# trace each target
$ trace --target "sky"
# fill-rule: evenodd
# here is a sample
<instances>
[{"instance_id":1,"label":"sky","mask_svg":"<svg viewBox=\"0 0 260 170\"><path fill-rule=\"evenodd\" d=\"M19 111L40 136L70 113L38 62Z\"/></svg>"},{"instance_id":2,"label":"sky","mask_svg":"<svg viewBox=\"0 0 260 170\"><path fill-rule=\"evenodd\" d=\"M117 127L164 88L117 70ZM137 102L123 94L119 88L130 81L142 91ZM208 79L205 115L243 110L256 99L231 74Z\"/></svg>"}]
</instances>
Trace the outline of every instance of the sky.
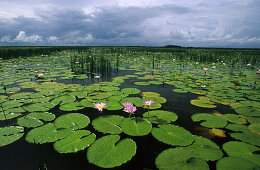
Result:
<instances>
[{"instance_id":1,"label":"sky","mask_svg":"<svg viewBox=\"0 0 260 170\"><path fill-rule=\"evenodd\" d=\"M110 46L154 46L177 45L188 47L224 47L231 48L235 47L244 48L260 48L260 0L0 0L0 46L19 45L59 45Z\"/></svg>"}]
</instances>

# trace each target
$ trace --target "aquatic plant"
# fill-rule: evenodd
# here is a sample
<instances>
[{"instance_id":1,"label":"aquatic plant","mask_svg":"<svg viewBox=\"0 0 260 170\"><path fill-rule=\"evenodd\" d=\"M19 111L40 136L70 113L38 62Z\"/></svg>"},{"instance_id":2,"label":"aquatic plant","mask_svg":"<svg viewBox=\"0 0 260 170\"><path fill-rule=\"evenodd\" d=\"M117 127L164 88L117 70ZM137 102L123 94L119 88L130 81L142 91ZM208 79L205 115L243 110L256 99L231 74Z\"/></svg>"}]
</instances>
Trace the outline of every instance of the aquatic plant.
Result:
<instances>
[{"instance_id":1,"label":"aquatic plant","mask_svg":"<svg viewBox=\"0 0 260 170\"><path fill-rule=\"evenodd\" d=\"M101 103L103 102L94 104L96 109L98 109L101 113L106 106L107 108L106 103Z\"/></svg>"}]
</instances>

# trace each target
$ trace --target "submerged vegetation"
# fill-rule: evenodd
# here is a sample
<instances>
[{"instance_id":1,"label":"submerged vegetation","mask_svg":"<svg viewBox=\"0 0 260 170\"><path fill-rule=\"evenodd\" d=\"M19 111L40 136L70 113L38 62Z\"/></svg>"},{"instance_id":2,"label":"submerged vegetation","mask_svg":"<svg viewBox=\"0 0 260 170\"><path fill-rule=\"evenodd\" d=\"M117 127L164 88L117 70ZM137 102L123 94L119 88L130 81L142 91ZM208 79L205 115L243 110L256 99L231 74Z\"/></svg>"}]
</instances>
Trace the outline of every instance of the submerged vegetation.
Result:
<instances>
[{"instance_id":1,"label":"submerged vegetation","mask_svg":"<svg viewBox=\"0 0 260 170\"><path fill-rule=\"evenodd\" d=\"M197 49L175 48L115 47L92 47L68 48L48 47L48 54L43 47L41 53L34 53L33 46L30 54L20 57L12 55L5 57L1 51L0 68L0 140L0 149L25 142L40 144L52 144L54 148L61 156L66 153L77 154L84 154L83 168L111 168L118 167L124 169L128 168L165 169L241 169L252 169L260 167L260 157L259 153L260 139L260 73L260 50L240 49ZM47 160L39 160L44 162L44 166L51 167ZM3 46L0 51L4 50Z\"/></svg>"}]
</instances>

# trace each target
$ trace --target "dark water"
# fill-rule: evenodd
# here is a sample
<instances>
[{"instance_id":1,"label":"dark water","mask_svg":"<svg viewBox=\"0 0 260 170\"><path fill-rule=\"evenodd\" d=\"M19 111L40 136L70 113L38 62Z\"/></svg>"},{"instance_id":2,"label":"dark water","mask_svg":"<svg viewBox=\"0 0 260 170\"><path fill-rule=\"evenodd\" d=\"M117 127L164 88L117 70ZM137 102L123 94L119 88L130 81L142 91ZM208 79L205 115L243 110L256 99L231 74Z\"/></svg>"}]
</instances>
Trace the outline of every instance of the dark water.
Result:
<instances>
[{"instance_id":1,"label":"dark water","mask_svg":"<svg viewBox=\"0 0 260 170\"><path fill-rule=\"evenodd\" d=\"M86 157L86 150L70 154L61 154L53 149L53 143L43 144L31 144L26 142L23 135L21 139L0 149L0 170L40 170L44 169L53 170L72 170L103 169L89 163ZM142 92L147 91L156 92L161 94L161 96L166 98L167 102L163 104L161 109L164 110L171 111L177 114L179 118L174 124L181 126L195 134L199 133L194 129L199 126L198 123L193 123L190 116L195 113L211 113L215 110L221 113L233 113L235 112L228 107L223 105L218 105L217 109L206 109L197 107L190 104L190 100L200 96L192 93L188 93L182 94L173 92L174 86L163 84L165 85L159 85L139 86L134 84L135 81L144 81L142 80L137 80L133 78L126 80L119 88L131 87L140 89ZM128 163L124 164L120 167L114 168L112 169L156 169L154 162L159 153L166 149L173 147L158 141L150 134L145 136L135 137L128 136L123 133L120 134L121 138L131 138L137 143L137 153ZM102 76L101 81L111 81L113 77L126 75L135 73L132 71L113 71L107 76ZM68 80L59 80L56 82L61 82L67 84L77 84L86 85L95 83L93 79L82 80L74 79ZM101 115L95 108L87 108L77 111L88 116L92 120L100 115ZM117 114L126 117L129 116L122 111L111 111L103 110L102 115ZM103 134L95 131L90 124L86 129L96 134L97 138L103 136ZM224 139L220 138L213 138L212 140L221 146L228 138ZM52 111L57 117L67 112L59 111L56 106ZM134 116L141 116L146 110L139 108L138 109ZM211 169L215 169L215 162L209 162Z\"/></svg>"}]
</instances>

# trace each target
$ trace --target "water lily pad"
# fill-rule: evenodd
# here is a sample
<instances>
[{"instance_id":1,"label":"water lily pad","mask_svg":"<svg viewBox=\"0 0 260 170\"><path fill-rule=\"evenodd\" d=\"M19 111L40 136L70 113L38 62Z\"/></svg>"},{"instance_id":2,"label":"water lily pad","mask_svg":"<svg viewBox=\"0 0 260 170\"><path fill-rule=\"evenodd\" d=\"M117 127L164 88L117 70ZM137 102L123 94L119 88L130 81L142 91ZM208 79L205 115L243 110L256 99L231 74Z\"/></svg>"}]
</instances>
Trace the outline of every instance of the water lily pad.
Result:
<instances>
[{"instance_id":1,"label":"water lily pad","mask_svg":"<svg viewBox=\"0 0 260 170\"><path fill-rule=\"evenodd\" d=\"M260 151L259 150L259 148L255 146L242 142L234 141L230 141L225 143L224 142L223 147L222 147L227 154L232 157L236 157L248 160L260 166L260 161L259 163L260 157L260 155L254 152Z\"/></svg>"},{"instance_id":2,"label":"water lily pad","mask_svg":"<svg viewBox=\"0 0 260 170\"><path fill-rule=\"evenodd\" d=\"M143 92L140 94L144 97L158 97L161 95L159 93L153 92Z\"/></svg>"},{"instance_id":3,"label":"water lily pad","mask_svg":"<svg viewBox=\"0 0 260 170\"><path fill-rule=\"evenodd\" d=\"M250 131L248 127L244 125L233 124L229 124L226 126L226 130L227 129L237 132L238 133L230 133L230 135L231 137L242 141L245 142L255 145L260 146L260 136Z\"/></svg>"},{"instance_id":4,"label":"water lily pad","mask_svg":"<svg viewBox=\"0 0 260 170\"><path fill-rule=\"evenodd\" d=\"M226 120L221 117L214 114L200 113L199 114L195 114L191 117L194 122L203 121L199 124L202 126L210 128L222 128L226 126L227 124L227 120Z\"/></svg>"},{"instance_id":5,"label":"water lily pad","mask_svg":"<svg viewBox=\"0 0 260 170\"><path fill-rule=\"evenodd\" d=\"M167 102L166 98L162 97L143 97L142 100L143 101L151 100L159 103L166 103Z\"/></svg>"},{"instance_id":6,"label":"water lily pad","mask_svg":"<svg viewBox=\"0 0 260 170\"><path fill-rule=\"evenodd\" d=\"M15 100L11 100L9 101L3 102L1 107L2 107L3 110L7 110L13 108L19 107L23 105L24 104L19 101Z\"/></svg>"},{"instance_id":7,"label":"water lily pad","mask_svg":"<svg viewBox=\"0 0 260 170\"><path fill-rule=\"evenodd\" d=\"M64 105L65 104L74 102L76 99L74 96L66 95L68 96L62 96L58 97L51 101L51 103L54 103L56 105L61 104L59 105Z\"/></svg>"},{"instance_id":8,"label":"water lily pad","mask_svg":"<svg viewBox=\"0 0 260 170\"><path fill-rule=\"evenodd\" d=\"M23 117L17 119L17 123L19 126L28 127L35 127L43 125L43 122L41 120L47 121L51 121L55 119L55 115L51 113L47 112L40 112L36 113L36 112L34 113L30 113L27 115Z\"/></svg>"},{"instance_id":9,"label":"water lily pad","mask_svg":"<svg viewBox=\"0 0 260 170\"><path fill-rule=\"evenodd\" d=\"M121 98L120 103L128 102L132 103L137 107L142 107L143 105L143 103L141 99L137 97L127 97L122 99Z\"/></svg>"},{"instance_id":10,"label":"water lily pad","mask_svg":"<svg viewBox=\"0 0 260 170\"><path fill-rule=\"evenodd\" d=\"M91 102L86 99L84 99L80 101L80 104L85 107L89 107L93 108L94 107L94 103Z\"/></svg>"},{"instance_id":11,"label":"water lily pad","mask_svg":"<svg viewBox=\"0 0 260 170\"><path fill-rule=\"evenodd\" d=\"M119 110L125 108L122 106L123 105L118 102L120 101L109 101L106 103L107 105L106 109L109 110Z\"/></svg>"},{"instance_id":12,"label":"water lily pad","mask_svg":"<svg viewBox=\"0 0 260 170\"><path fill-rule=\"evenodd\" d=\"M158 140L164 143L174 146L186 146L191 144L194 140L195 139L193 135L188 131L181 127L173 125L158 125L158 128L155 128L155 126L152 130L152 135Z\"/></svg>"},{"instance_id":13,"label":"water lily pad","mask_svg":"<svg viewBox=\"0 0 260 170\"><path fill-rule=\"evenodd\" d=\"M120 140L120 136L116 135L109 135L101 138L95 141L89 148L87 152L87 158L89 162L103 168L111 168L119 166L125 163L131 159L136 153L136 146L135 142L131 139L127 138Z\"/></svg>"},{"instance_id":14,"label":"water lily pad","mask_svg":"<svg viewBox=\"0 0 260 170\"><path fill-rule=\"evenodd\" d=\"M159 110L152 110L154 111L149 111L149 121L153 122L151 123L162 124L167 124L175 121L179 118L178 117L175 113L167 111ZM145 112L143 115L143 117L148 119L148 112Z\"/></svg>"},{"instance_id":15,"label":"water lily pad","mask_svg":"<svg viewBox=\"0 0 260 170\"><path fill-rule=\"evenodd\" d=\"M238 115L232 114L224 114L222 118L228 120L230 122L238 124L246 124L247 123L246 119L245 119Z\"/></svg>"},{"instance_id":16,"label":"water lily pad","mask_svg":"<svg viewBox=\"0 0 260 170\"><path fill-rule=\"evenodd\" d=\"M247 107L238 107L240 108L236 108L235 111L239 114L246 116L259 116L260 114L260 109L259 108Z\"/></svg>"},{"instance_id":17,"label":"water lily pad","mask_svg":"<svg viewBox=\"0 0 260 170\"><path fill-rule=\"evenodd\" d=\"M148 108L151 109L158 109L162 107L162 105L158 102L154 101L150 106L143 105L143 108L148 109Z\"/></svg>"},{"instance_id":18,"label":"water lily pad","mask_svg":"<svg viewBox=\"0 0 260 170\"><path fill-rule=\"evenodd\" d=\"M59 109L65 111L75 111L80 110L84 108L84 106L83 106L78 102L73 102L75 103L71 103L65 104L60 106Z\"/></svg>"},{"instance_id":19,"label":"water lily pad","mask_svg":"<svg viewBox=\"0 0 260 170\"><path fill-rule=\"evenodd\" d=\"M179 89L176 88L176 89L171 90L177 93L187 93L188 91L189 90Z\"/></svg>"},{"instance_id":20,"label":"water lily pad","mask_svg":"<svg viewBox=\"0 0 260 170\"><path fill-rule=\"evenodd\" d=\"M141 91L139 89L135 88L123 88L121 91L126 94L139 94Z\"/></svg>"},{"instance_id":21,"label":"water lily pad","mask_svg":"<svg viewBox=\"0 0 260 170\"><path fill-rule=\"evenodd\" d=\"M219 170L229 170L233 169L240 170L251 170L255 169L255 170L260 168L259 165L256 164L248 160L236 157L225 157L221 159L216 163L216 169Z\"/></svg>"},{"instance_id":22,"label":"water lily pad","mask_svg":"<svg viewBox=\"0 0 260 170\"><path fill-rule=\"evenodd\" d=\"M158 85L162 85L164 83L160 81L149 81L150 84Z\"/></svg>"},{"instance_id":23,"label":"water lily pad","mask_svg":"<svg viewBox=\"0 0 260 170\"><path fill-rule=\"evenodd\" d=\"M49 123L44 125L31 130L31 131L28 132L25 139L29 142L32 143L38 143L42 144L43 143L54 142L60 139L62 139L66 137L72 133L73 131L73 129L71 128L57 128L54 123Z\"/></svg>"},{"instance_id":24,"label":"water lily pad","mask_svg":"<svg viewBox=\"0 0 260 170\"><path fill-rule=\"evenodd\" d=\"M152 128L152 124L148 121L145 119L138 117L136 118L128 118L124 119L120 125L120 128L121 126L123 132L131 136L142 136L146 135L150 133Z\"/></svg>"},{"instance_id":25,"label":"water lily pad","mask_svg":"<svg viewBox=\"0 0 260 170\"><path fill-rule=\"evenodd\" d=\"M102 86L101 89L103 91L109 92L112 91L117 91L121 89L119 87L109 86Z\"/></svg>"},{"instance_id":26,"label":"water lily pad","mask_svg":"<svg viewBox=\"0 0 260 170\"><path fill-rule=\"evenodd\" d=\"M110 115L106 116L102 116L97 118L92 121L93 128L100 132L104 133L115 134L120 134L122 131L121 127L118 125L123 121L124 117L116 115Z\"/></svg>"},{"instance_id":27,"label":"water lily pad","mask_svg":"<svg viewBox=\"0 0 260 170\"><path fill-rule=\"evenodd\" d=\"M260 123L254 123L252 124L251 124L247 127L251 130L250 131L259 135L260 135Z\"/></svg>"},{"instance_id":28,"label":"water lily pad","mask_svg":"<svg viewBox=\"0 0 260 170\"><path fill-rule=\"evenodd\" d=\"M209 167L206 161L202 159L194 158L189 150L186 150L182 148L173 148L165 150L158 155L155 161L156 167L161 170L170 170L174 169L179 170L190 170L188 169L197 170L209 170Z\"/></svg>"},{"instance_id":29,"label":"water lily pad","mask_svg":"<svg viewBox=\"0 0 260 170\"><path fill-rule=\"evenodd\" d=\"M34 103L36 104L31 104L23 107L24 109L25 110L29 112L44 112L49 110L55 106L54 104L50 103Z\"/></svg>"},{"instance_id":30,"label":"water lily pad","mask_svg":"<svg viewBox=\"0 0 260 170\"><path fill-rule=\"evenodd\" d=\"M142 86L150 85L150 83L148 82L134 82L134 84L139 85L144 85Z\"/></svg>"},{"instance_id":31,"label":"water lily pad","mask_svg":"<svg viewBox=\"0 0 260 170\"><path fill-rule=\"evenodd\" d=\"M63 115L57 118L54 122L56 127L59 128L71 128L75 130L80 129L87 127L90 122L90 119L86 116L82 114L78 113L69 113L64 115Z\"/></svg>"},{"instance_id":32,"label":"water lily pad","mask_svg":"<svg viewBox=\"0 0 260 170\"><path fill-rule=\"evenodd\" d=\"M3 120L12 119L19 116L26 111L22 108L18 107L19 108L12 108L7 110L1 111L0 112L0 120Z\"/></svg>"},{"instance_id":33,"label":"water lily pad","mask_svg":"<svg viewBox=\"0 0 260 170\"><path fill-rule=\"evenodd\" d=\"M213 108L218 107L214 105L214 102L210 102L198 99L193 99L195 100L191 100L190 103L193 105L204 108Z\"/></svg>"},{"instance_id":34,"label":"water lily pad","mask_svg":"<svg viewBox=\"0 0 260 170\"><path fill-rule=\"evenodd\" d=\"M15 126L10 126L8 127L1 127L0 130L0 147L10 144L16 141L22 137L24 133L22 132L24 132L24 128L23 127Z\"/></svg>"},{"instance_id":35,"label":"water lily pad","mask_svg":"<svg viewBox=\"0 0 260 170\"><path fill-rule=\"evenodd\" d=\"M69 135L69 136L54 143L54 149L59 152L62 153L74 153L84 149L88 147L95 141L96 137L96 135L87 130L78 130Z\"/></svg>"}]
</instances>

